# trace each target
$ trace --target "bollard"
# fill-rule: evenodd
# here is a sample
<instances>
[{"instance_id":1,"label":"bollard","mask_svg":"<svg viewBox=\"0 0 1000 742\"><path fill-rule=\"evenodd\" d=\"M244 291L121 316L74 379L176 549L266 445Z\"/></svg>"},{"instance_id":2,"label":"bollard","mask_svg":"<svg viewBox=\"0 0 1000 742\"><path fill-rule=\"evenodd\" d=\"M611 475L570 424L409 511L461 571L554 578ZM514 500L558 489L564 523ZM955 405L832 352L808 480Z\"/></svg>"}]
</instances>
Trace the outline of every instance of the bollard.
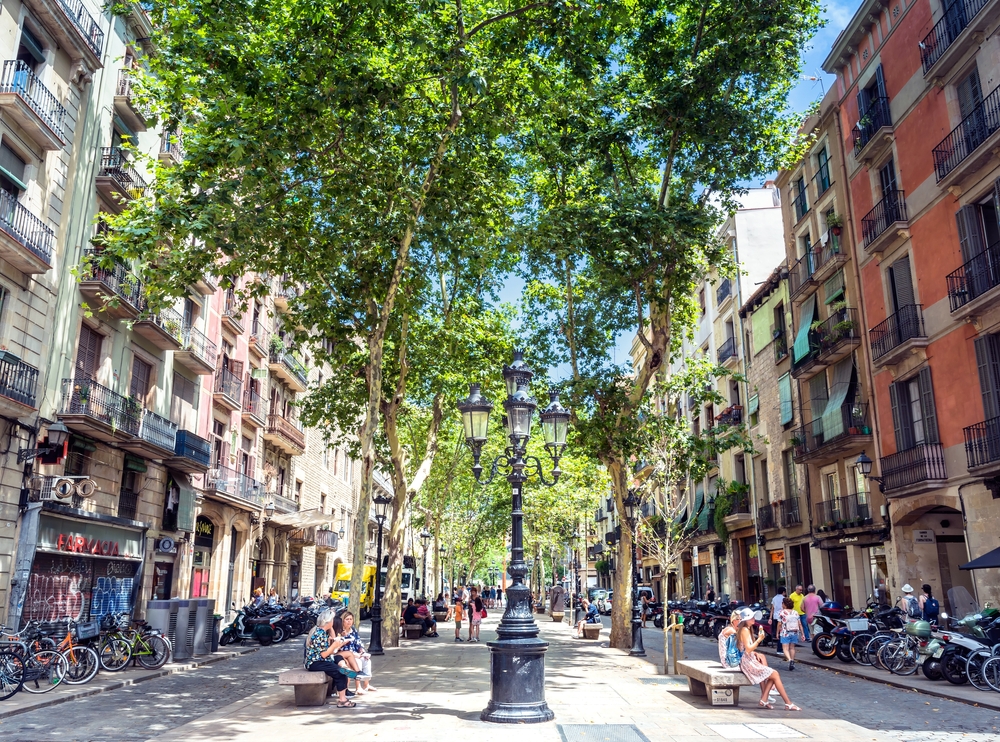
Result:
<instances>
[{"instance_id":1,"label":"bollard","mask_svg":"<svg viewBox=\"0 0 1000 742\"><path fill-rule=\"evenodd\" d=\"M670 632L670 646L673 659L673 674L677 674L677 662L684 659L684 646L683 615L679 614L671 614L670 621L666 629Z\"/></svg>"}]
</instances>

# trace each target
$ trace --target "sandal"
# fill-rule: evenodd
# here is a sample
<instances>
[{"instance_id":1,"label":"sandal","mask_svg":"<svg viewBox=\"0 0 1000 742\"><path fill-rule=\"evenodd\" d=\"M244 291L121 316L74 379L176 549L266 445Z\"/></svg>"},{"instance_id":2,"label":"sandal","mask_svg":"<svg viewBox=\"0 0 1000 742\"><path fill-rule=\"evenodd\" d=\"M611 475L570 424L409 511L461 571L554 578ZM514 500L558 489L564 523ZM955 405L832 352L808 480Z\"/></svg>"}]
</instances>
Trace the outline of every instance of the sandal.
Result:
<instances>
[{"instance_id":1,"label":"sandal","mask_svg":"<svg viewBox=\"0 0 1000 742\"><path fill-rule=\"evenodd\" d=\"M761 708L770 710L773 709L773 705L770 703L762 700L758 702L759 707Z\"/></svg>"},{"instance_id":2,"label":"sandal","mask_svg":"<svg viewBox=\"0 0 1000 742\"><path fill-rule=\"evenodd\" d=\"M353 708L357 706L356 702L352 701L346 701L342 703L338 702L337 708Z\"/></svg>"},{"instance_id":3,"label":"sandal","mask_svg":"<svg viewBox=\"0 0 1000 742\"><path fill-rule=\"evenodd\" d=\"M793 703L786 703L785 705L784 703L785 710L801 711L802 709Z\"/></svg>"},{"instance_id":4,"label":"sandal","mask_svg":"<svg viewBox=\"0 0 1000 742\"><path fill-rule=\"evenodd\" d=\"M346 676L351 679L358 677L358 672L346 667L339 667L338 669L340 673Z\"/></svg>"}]
</instances>

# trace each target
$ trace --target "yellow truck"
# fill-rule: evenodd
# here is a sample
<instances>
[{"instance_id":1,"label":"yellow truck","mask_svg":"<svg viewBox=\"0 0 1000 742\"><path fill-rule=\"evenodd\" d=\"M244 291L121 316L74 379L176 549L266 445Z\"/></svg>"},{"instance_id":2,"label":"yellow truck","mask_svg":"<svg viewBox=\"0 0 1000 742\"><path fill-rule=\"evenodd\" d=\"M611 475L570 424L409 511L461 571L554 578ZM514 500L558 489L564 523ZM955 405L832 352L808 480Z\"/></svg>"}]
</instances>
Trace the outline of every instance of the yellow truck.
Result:
<instances>
[{"instance_id":1,"label":"yellow truck","mask_svg":"<svg viewBox=\"0 0 1000 742\"><path fill-rule=\"evenodd\" d=\"M352 565L341 564L337 566L334 585L330 597L334 600L338 600L353 611L359 614L359 620L365 620L369 618L374 599L374 584L376 569L374 565L365 565L364 568L360 609L356 611L349 604L350 583L352 576Z\"/></svg>"}]
</instances>

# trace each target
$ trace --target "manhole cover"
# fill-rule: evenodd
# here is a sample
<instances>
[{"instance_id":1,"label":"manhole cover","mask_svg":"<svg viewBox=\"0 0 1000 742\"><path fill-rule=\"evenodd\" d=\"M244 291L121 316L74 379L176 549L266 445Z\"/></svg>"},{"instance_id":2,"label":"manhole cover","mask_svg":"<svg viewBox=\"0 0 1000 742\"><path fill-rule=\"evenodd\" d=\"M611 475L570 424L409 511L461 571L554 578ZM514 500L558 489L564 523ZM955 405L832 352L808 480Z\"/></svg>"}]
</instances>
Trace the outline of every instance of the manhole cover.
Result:
<instances>
[{"instance_id":1,"label":"manhole cover","mask_svg":"<svg viewBox=\"0 0 1000 742\"><path fill-rule=\"evenodd\" d=\"M557 725L561 735L563 742L651 742L635 725L617 724L599 725L595 724L572 724L568 725Z\"/></svg>"},{"instance_id":2,"label":"manhole cover","mask_svg":"<svg viewBox=\"0 0 1000 742\"><path fill-rule=\"evenodd\" d=\"M686 678L674 677L653 676L655 677L642 677L638 678L639 682L649 685L666 685L687 688L688 684Z\"/></svg>"}]
</instances>

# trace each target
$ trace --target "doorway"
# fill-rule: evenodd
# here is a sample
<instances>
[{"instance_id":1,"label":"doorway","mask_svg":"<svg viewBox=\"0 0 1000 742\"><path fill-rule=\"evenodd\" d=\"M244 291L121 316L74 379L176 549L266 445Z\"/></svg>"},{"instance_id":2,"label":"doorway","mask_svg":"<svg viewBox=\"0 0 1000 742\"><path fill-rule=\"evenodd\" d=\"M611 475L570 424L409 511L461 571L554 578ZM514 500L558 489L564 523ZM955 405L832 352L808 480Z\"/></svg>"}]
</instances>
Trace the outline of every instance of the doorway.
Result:
<instances>
[{"instance_id":1,"label":"doorway","mask_svg":"<svg viewBox=\"0 0 1000 742\"><path fill-rule=\"evenodd\" d=\"M941 595L947 595L950 588L964 586L972 595L976 595L970 571L960 571L959 565L969 560L964 535L936 535L940 581L942 586Z\"/></svg>"},{"instance_id":2,"label":"doorway","mask_svg":"<svg viewBox=\"0 0 1000 742\"><path fill-rule=\"evenodd\" d=\"M236 561L238 532L235 527L231 527L230 546L228 572L226 598L226 605L227 611L231 608L233 601L233 587Z\"/></svg>"},{"instance_id":3,"label":"doorway","mask_svg":"<svg viewBox=\"0 0 1000 742\"><path fill-rule=\"evenodd\" d=\"M832 583L830 587L832 598L843 606L854 605L852 597L847 548L839 548L830 551L830 562Z\"/></svg>"}]
</instances>

